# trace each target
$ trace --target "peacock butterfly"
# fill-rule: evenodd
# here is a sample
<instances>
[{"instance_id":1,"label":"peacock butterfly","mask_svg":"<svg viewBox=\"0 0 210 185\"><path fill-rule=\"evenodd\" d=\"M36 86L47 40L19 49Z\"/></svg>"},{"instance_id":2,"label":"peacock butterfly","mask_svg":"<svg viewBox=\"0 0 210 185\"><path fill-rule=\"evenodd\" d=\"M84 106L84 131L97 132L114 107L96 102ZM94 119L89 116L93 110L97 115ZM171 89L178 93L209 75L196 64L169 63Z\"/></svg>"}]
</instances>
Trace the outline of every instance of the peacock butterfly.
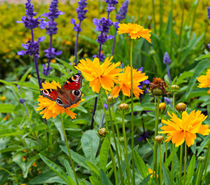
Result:
<instances>
[{"instance_id":1,"label":"peacock butterfly","mask_svg":"<svg viewBox=\"0 0 210 185\"><path fill-rule=\"evenodd\" d=\"M81 100L82 93L80 89L82 86L82 78L81 74L77 73L67 80L61 88L57 87L57 89L47 89L41 90L41 95L53 101L56 101L57 104L65 108L69 107L74 104Z\"/></svg>"}]
</instances>

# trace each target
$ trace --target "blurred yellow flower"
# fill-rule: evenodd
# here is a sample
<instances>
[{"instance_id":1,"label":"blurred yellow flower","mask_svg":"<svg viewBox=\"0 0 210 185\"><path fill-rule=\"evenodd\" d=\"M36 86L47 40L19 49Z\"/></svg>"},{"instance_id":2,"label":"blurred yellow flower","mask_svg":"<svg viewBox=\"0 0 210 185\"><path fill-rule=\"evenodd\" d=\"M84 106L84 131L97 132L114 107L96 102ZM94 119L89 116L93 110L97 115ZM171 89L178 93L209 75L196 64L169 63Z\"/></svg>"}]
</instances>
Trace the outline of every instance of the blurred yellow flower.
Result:
<instances>
[{"instance_id":1,"label":"blurred yellow flower","mask_svg":"<svg viewBox=\"0 0 210 185\"><path fill-rule=\"evenodd\" d=\"M9 115L7 115L2 119L5 121L7 121L9 119Z\"/></svg>"},{"instance_id":2,"label":"blurred yellow flower","mask_svg":"<svg viewBox=\"0 0 210 185\"><path fill-rule=\"evenodd\" d=\"M122 64L119 62L115 63L111 63L112 57L108 58L106 58L104 62L101 65L98 58L94 58L93 62L89 59L83 60L85 59L80 60L80 62L75 68L79 70L82 74L85 79L90 82L89 84L94 92L99 93L101 87L105 89L106 90L111 91L111 89L114 85L115 80L116 80L118 75L120 74L121 70L120 68L116 68Z\"/></svg>"},{"instance_id":3,"label":"blurred yellow flower","mask_svg":"<svg viewBox=\"0 0 210 185\"><path fill-rule=\"evenodd\" d=\"M126 24L122 23L124 24L119 24L118 33L119 34L123 34L125 33L130 35L131 39L134 39L141 38L141 37L145 39L150 43L151 43L151 37L150 39L151 35L150 32L152 32L148 29L145 29L145 28L137 24L134 24L130 23Z\"/></svg>"},{"instance_id":4,"label":"blurred yellow flower","mask_svg":"<svg viewBox=\"0 0 210 185\"><path fill-rule=\"evenodd\" d=\"M118 97L120 90L126 96L130 96L131 86L131 68L130 66L126 66L123 71L123 73L121 73L118 75L118 79L116 81L117 85L114 87L111 93L111 96L115 97L114 98ZM148 79L148 76L145 75L145 73L141 73L141 71L137 71L137 70L133 68L133 92L137 99L140 96L138 95L143 94L143 90L138 87L140 82L141 82Z\"/></svg>"},{"instance_id":5,"label":"blurred yellow flower","mask_svg":"<svg viewBox=\"0 0 210 185\"><path fill-rule=\"evenodd\" d=\"M33 167L37 167L37 165L35 161L32 165Z\"/></svg>"},{"instance_id":6,"label":"blurred yellow flower","mask_svg":"<svg viewBox=\"0 0 210 185\"><path fill-rule=\"evenodd\" d=\"M172 118L169 120L162 120L162 123L167 125L160 128L164 131L160 131L159 133L162 133L167 134L168 138L167 136L166 142L169 142L171 139L173 144L174 143L176 147L180 145L185 141L188 147L189 147L194 144L194 142L196 138L196 133L204 135L208 135L210 132L209 125L202 125L202 122L208 117L204 115L199 110L197 111L193 110L189 115L185 110L182 114L182 119L178 118L174 113L170 114L168 111L168 115Z\"/></svg>"},{"instance_id":7,"label":"blurred yellow flower","mask_svg":"<svg viewBox=\"0 0 210 185\"><path fill-rule=\"evenodd\" d=\"M27 77L29 80L31 78L31 74L30 73Z\"/></svg>"},{"instance_id":8,"label":"blurred yellow flower","mask_svg":"<svg viewBox=\"0 0 210 185\"><path fill-rule=\"evenodd\" d=\"M205 87L210 88L210 73L210 69L208 69L206 75L202 75L196 79L200 82L200 83L198 87L201 88L207 88ZM208 91L209 95L210 93L210 89Z\"/></svg>"},{"instance_id":9,"label":"blurred yellow flower","mask_svg":"<svg viewBox=\"0 0 210 185\"><path fill-rule=\"evenodd\" d=\"M23 162L25 162L27 158L24 156L22 158Z\"/></svg>"},{"instance_id":10,"label":"blurred yellow flower","mask_svg":"<svg viewBox=\"0 0 210 185\"><path fill-rule=\"evenodd\" d=\"M56 59L53 59L49 62L53 63L56 63Z\"/></svg>"},{"instance_id":11,"label":"blurred yellow flower","mask_svg":"<svg viewBox=\"0 0 210 185\"><path fill-rule=\"evenodd\" d=\"M59 106L56 102L49 99L40 95L38 99L39 105L39 107L35 110L40 111L41 111L40 114L43 114L42 118L48 119L52 117L54 118L58 115L62 113L66 113L68 115L73 119L77 118L76 117L76 113L75 113L71 111L72 108L76 108L80 103L80 102L84 100L82 100L77 103L72 105L69 107L65 108L61 106ZM42 83L43 90L48 89L57 89L57 87L61 88L60 84L54 81L51 83L48 82Z\"/></svg>"},{"instance_id":12,"label":"blurred yellow flower","mask_svg":"<svg viewBox=\"0 0 210 185\"><path fill-rule=\"evenodd\" d=\"M6 97L5 96L1 96L0 100L3 101L7 100L6 99Z\"/></svg>"},{"instance_id":13,"label":"blurred yellow flower","mask_svg":"<svg viewBox=\"0 0 210 185\"><path fill-rule=\"evenodd\" d=\"M153 170L150 168L148 168L148 172L147 175L150 175L151 174L150 178L153 178ZM156 178L158 178L158 174L157 173Z\"/></svg>"}]
</instances>

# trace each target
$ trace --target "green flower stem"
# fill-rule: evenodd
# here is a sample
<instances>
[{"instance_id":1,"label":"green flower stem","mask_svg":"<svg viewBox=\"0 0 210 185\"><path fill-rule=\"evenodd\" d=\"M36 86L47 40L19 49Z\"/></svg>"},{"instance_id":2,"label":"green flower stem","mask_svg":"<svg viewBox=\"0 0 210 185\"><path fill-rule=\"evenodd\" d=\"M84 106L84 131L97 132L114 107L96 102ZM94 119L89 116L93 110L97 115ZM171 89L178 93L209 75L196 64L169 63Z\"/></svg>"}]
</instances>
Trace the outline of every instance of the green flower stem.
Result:
<instances>
[{"instance_id":1,"label":"green flower stem","mask_svg":"<svg viewBox=\"0 0 210 185\"><path fill-rule=\"evenodd\" d=\"M187 157L187 145L185 141L185 150L184 163L184 185L186 184L186 171Z\"/></svg>"},{"instance_id":2,"label":"green flower stem","mask_svg":"<svg viewBox=\"0 0 210 185\"><path fill-rule=\"evenodd\" d=\"M208 143L208 150L205 158L204 165L205 165L204 168L204 174L202 178L202 185L204 184L204 177L205 179L207 169L208 163L210 156L210 140Z\"/></svg>"},{"instance_id":3,"label":"green flower stem","mask_svg":"<svg viewBox=\"0 0 210 185\"><path fill-rule=\"evenodd\" d=\"M110 153L113 165L115 180L115 184L118 184L118 178L117 174L116 165L113 152L112 149L111 144L111 142L109 146L110 146ZM109 141L110 143L110 133L109 135L108 133L109 137L108 135ZM121 183L122 183L122 182L121 181Z\"/></svg>"},{"instance_id":4,"label":"green flower stem","mask_svg":"<svg viewBox=\"0 0 210 185\"><path fill-rule=\"evenodd\" d=\"M182 13L181 18L181 23L179 37L178 47L180 47L182 39L183 23L184 23L184 0L180 0L181 2Z\"/></svg>"},{"instance_id":5,"label":"green flower stem","mask_svg":"<svg viewBox=\"0 0 210 185\"><path fill-rule=\"evenodd\" d=\"M155 14L156 16L155 7L155 0L152 0L152 7L153 11L152 16L153 21L154 33L156 33L156 25Z\"/></svg>"},{"instance_id":6,"label":"green flower stem","mask_svg":"<svg viewBox=\"0 0 210 185\"><path fill-rule=\"evenodd\" d=\"M165 163L167 160L167 142L165 142Z\"/></svg>"},{"instance_id":7,"label":"green flower stem","mask_svg":"<svg viewBox=\"0 0 210 185\"><path fill-rule=\"evenodd\" d=\"M122 126L124 141L124 152L126 163L126 168L128 180L128 183L131 184L130 181L131 174L130 173L130 165L128 159L128 150L127 145L128 147L127 142L125 127L125 123L124 119L125 117L124 110L122 110Z\"/></svg>"},{"instance_id":8,"label":"green flower stem","mask_svg":"<svg viewBox=\"0 0 210 185\"><path fill-rule=\"evenodd\" d=\"M183 151L183 143L180 148L180 167L179 180L179 185L181 185L182 173L182 165Z\"/></svg>"},{"instance_id":9,"label":"green flower stem","mask_svg":"<svg viewBox=\"0 0 210 185\"><path fill-rule=\"evenodd\" d=\"M111 146L110 144L110 153L112 161L114 172L115 180L115 184L118 184L118 178L117 174L116 165L113 153ZM102 98L99 96L99 99L104 112L104 113L105 121L106 119L106 112L103 102ZM106 126L106 129L108 133L108 137L109 143L111 143L110 140L110 135L108 131L109 131L108 125L108 121L106 121Z\"/></svg>"},{"instance_id":10,"label":"green flower stem","mask_svg":"<svg viewBox=\"0 0 210 185\"><path fill-rule=\"evenodd\" d=\"M79 185L78 179L76 174L75 167L74 163L72 159L70 149L68 143L67 135L66 134L64 125L63 120L62 113L61 115L61 120L62 130L64 137L67 150L70 163L73 171L74 175L77 185Z\"/></svg>"},{"instance_id":11,"label":"green flower stem","mask_svg":"<svg viewBox=\"0 0 210 185\"><path fill-rule=\"evenodd\" d=\"M110 118L112 132L115 146L116 152L118 163L120 173L121 183L124 182L122 172L120 160L118 149L117 143L115 135L115 131L113 123L111 111L110 106L107 95L105 95L107 101L108 107Z\"/></svg>"},{"instance_id":12,"label":"green flower stem","mask_svg":"<svg viewBox=\"0 0 210 185\"><path fill-rule=\"evenodd\" d=\"M160 30L160 37L162 34L163 20L163 0L160 0L159 8L160 20L159 19L160 23L160 27L159 32Z\"/></svg>"},{"instance_id":13,"label":"green flower stem","mask_svg":"<svg viewBox=\"0 0 210 185\"><path fill-rule=\"evenodd\" d=\"M131 93L130 91L131 95L131 140L132 156L132 169L133 173L132 184L135 185L135 175L134 160L134 129L133 114L133 64L132 60L133 50L133 41L131 38L130 54L130 59L131 75Z\"/></svg>"},{"instance_id":14,"label":"green flower stem","mask_svg":"<svg viewBox=\"0 0 210 185\"><path fill-rule=\"evenodd\" d=\"M200 178L201 174L201 170L202 164L203 162L200 161L198 166L198 170L197 177L195 185L199 185L200 183L200 182L201 176Z\"/></svg>"},{"instance_id":15,"label":"green flower stem","mask_svg":"<svg viewBox=\"0 0 210 185\"><path fill-rule=\"evenodd\" d=\"M158 132L158 128L159 112L159 101L158 97L155 96L154 99L155 97L155 137L157 136ZM157 169L157 142L154 142L154 149L153 153L154 151L153 162L153 178L156 177Z\"/></svg>"},{"instance_id":16,"label":"green flower stem","mask_svg":"<svg viewBox=\"0 0 210 185\"><path fill-rule=\"evenodd\" d=\"M162 175L163 177L162 172L162 167L161 154L161 143L158 143L159 147L159 158L160 172L160 185L162 185Z\"/></svg>"},{"instance_id":17,"label":"green flower stem","mask_svg":"<svg viewBox=\"0 0 210 185\"><path fill-rule=\"evenodd\" d=\"M173 92L173 112L175 109L175 92Z\"/></svg>"},{"instance_id":18,"label":"green flower stem","mask_svg":"<svg viewBox=\"0 0 210 185\"><path fill-rule=\"evenodd\" d=\"M175 0L171 0L171 19L172 17L170 24L170 56L172 56L172 52L173 42L173 5L174 7L173 1Z\"/></svg>"}]
</instances>

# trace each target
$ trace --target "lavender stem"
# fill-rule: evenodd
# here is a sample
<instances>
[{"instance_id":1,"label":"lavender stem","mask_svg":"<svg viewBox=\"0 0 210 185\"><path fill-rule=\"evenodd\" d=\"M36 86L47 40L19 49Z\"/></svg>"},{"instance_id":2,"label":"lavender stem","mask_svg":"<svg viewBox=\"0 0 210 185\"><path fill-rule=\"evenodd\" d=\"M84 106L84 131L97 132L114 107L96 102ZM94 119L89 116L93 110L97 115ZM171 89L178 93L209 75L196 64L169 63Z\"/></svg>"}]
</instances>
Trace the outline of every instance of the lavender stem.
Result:
<instances>
[{"instance_id":1,"label":"lavender stem","mask_svg":"<svg viewBox=\"0 0 210 185\"><path fill-rule=\"evenodd\" d=\"M78 45L79 31L80 33L79 29L77 32L75 45L74 54L75 57L74 64L77 65L77 55ZM81 19L79 22L79 28L81 25Z\"/></svg>"},{"instance_id":2,"label":"lavender stem","mask_svg":"<svg viewBox=\"0 0 210 185\"><path fill-rule=\"evenodd\" d=\"M169 69L169 65L167 64L166 64L168 75L170 84L172 82L171 79L171 77Z\"/></svg>"},{"instance_id":3,"label":"lavender stem","mask_svg":"<svg viewBox=\"0 0 210 185\"><path fill-rule=\"evenodd\" d=\"M38 58L34 55L33 54L33 58L36 70L37 76L39 86L40 90L42 87L39 73L38 64ZM34 42L34 38L33 29L31 29L32 42Z\"/></svg>"},{"instance_id":4,"label":"lavender stem","mask_svg":"<svg viewBox=\"0 0 210 185\"><path fill-rule=\"evenodd\" d=\"M51 53L52 49L52 36L54 35L50 34L50 40L49 53L48 65L47 70L47 75L49 73L50 69L50 63L52 58L51 57L52 51Z\"/></svg>"}]
</instances>

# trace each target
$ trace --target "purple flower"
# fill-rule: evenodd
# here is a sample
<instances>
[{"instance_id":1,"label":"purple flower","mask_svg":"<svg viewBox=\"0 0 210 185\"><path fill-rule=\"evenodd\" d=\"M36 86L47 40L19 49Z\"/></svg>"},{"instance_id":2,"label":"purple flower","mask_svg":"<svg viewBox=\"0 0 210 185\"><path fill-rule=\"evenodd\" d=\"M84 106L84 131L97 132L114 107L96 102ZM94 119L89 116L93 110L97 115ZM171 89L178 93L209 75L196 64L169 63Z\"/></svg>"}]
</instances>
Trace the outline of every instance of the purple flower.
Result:
<instances>
[{"instance_id":1,"label":"purple flower","mask_svg":"<svg viewBox=\"0 0 210 185\"><path fill-rule=\"evenodd\" d=\"M52 18L49 22L48 21L46 25L48 26L46 26L47 34L50 35L55 35L57 32L57 24Z\"/></svg>"},{"instance_id":2,"label":"purple flower","mask_svg":"<svg viewBox=\"0 0 210 185\"><path fill-rule=\"evenodd\" d=\"M19 103L24 104L25 100L21 98L19 99Z\"/></svg>"},{"instance_id":3,"label":"purple flower","mask_svg":"<svg viewBox=\"0 0 210 185\"><path fill-rule=\"evenodd\" d=\"M138 138L137 140L140 142L147 139L148 137L149 139L149 133L146 131L144 131Z\"/></svg>"},{"instance_id":4,"label":"purple flower","mask_svg":"<svg viewBox=\"0 0 210 185\"><path fill-rule=\"evenodd\" d=\"M45 52L45 56L52 59L53 58L55 58L55 56L58 56L62 54L62 51L56 51L56 49L55 48L51 48L51 52L49 47L48 49L43 52Z\"/></svg>"},{"instance_id":5,"label":"purple flower","mask_svg":"<svg viewBox=\"0 0 210 185\"><path fill-rule=\"evenodd\" d=\"M74 20L72 17L71 21L71 25L72 23L74 25L73 29L75 30L73 31L80 32L82 31L80 22L79 24L76 24L75 18Z\"/></svg>"},{"instance_id":6,"label":"purple flower","mask_svg":"<svg viewBox=\"0 0 210 185\"><path fill-rule=\"evenodd\" d=\"M207 11L208 19L210 19L210 7L207 7Z\"/></svg>"},{"instance_id":7,"label":"purple flower","mask_svg":"<svg viewBox=\"0 0 210 185\"><path fill-rule=\"evenodd\" d=\"M148 93L148 88L144 88L151 83L150 82L149 80L145 80L143 81L142 81L138 87L141 89L145 89L144 93ZM141 67L136 71L140 71L143 72L143 67Z\"/></svg>"},{"instance_id":8,"label":"purple flower","mask_svg":"<svg viewBox=\"0 0 210 185\"><path fill-rule=\"evenodd\" d=\"M171 75L170 74L169 65L171 62L170 58L167 52L165 52L163 60L163 63L166 64L167 71L169 80L170 84L171 82Z\"/></svg>"},{"instance_id":9,"label":"purple flower","mask_svg":"<svg viewBox=\"0 0 210 185\"><path fill-rule=\"evenodd\" d=\"M58 16L64 14L63 12L59 11L57 7L58 7L58 0L52 0L50 5L49 8L49 12L42 15L45 17L48 17L49 21L51 19L55 20L53 19L58 18Z\"/></svg>"},{"instance_id":10,"label":"purple flower","mask_svg":"<svg viewBox=\"0 0 210 185\"><path fill-rule=\"evenodd\" d=\"M40 42L44 40L44 37L41 37L37 40L39 41L33 41L29 40L26 44L22 44L22 46L25 50L18 51L17 54L20 55L27 55L34 56L38 58L39 56L39 42Z\"/></svg>"},{"instance_id":11,"label":"purple flower","mask_svg":"<svg viewBox=\"0 0 210 185\"><path fill-rule=\"evenodd\" d=\"M119 10L116 16L116 18L118 21L119 22L123 20L124 18L125 20L126 15L129 2L128 0L125 0Z\"/></svg>"},{"instance_id":12,"label":"purple flower","mask_svg":"<svg viewBox=\"0 0 210 185\"><path fill-rule=\"evenodd\" d=\"M106 56L102 53L100 53L100 56L96 55L93 55L93 58L99 58L100 61L104 61L105 57Z\"/></svg>"},{"instance_id":13,"label":"purple flower","mask_svg":"<svg viewBox=\"0 0 210 185\"><path fill-rule=\"evenodd\" d=\"M101 32L97 39L97 42L102 45L104 43L109 39L111 39L114 37L111 35L107 35L109 31L109 29L113 24L111 20L109 19L107 19L103 17L104 18L98 19L94 18L93 21L94 25L96 26L95 29L100 32Z\"/></svg>"},{"instance_id":14,"label":"purple flower","mask_svg":"<svg viewBox=\"0 0 210 185\"><path fill-rule=\"evenodd\" d=\"M46 76L48 76L50 72L52 70L52 66L51 68L50 66L48 71L48 66L47 66L44 64L42 65L43 69L43 74Z\"/></svg>"},{"instance_id":15,"label":"purple flower","mask_svg":"<svg viewBox=\"0 0 210 185\"><path fill-rule=\"evenodd\" d=\"M172 101L167 97L164 97L164 102L166 102L166 104L171 104Z\"/></svg>"},{"instance_id":16,"label":"purple flower","mask_svg":"<svg viewBox=\"0 0 210 185\"><path fill-rule=\"evenodd\" d=\"M170 64L171 62L170 58L167 52L165 52L163 62L165 64Z\"/></svg>"},{"instance_id":17,"label":"purple flower","mask_svg":"<svg viewBox=\"0 0 210 185\"><path fill-rule=\"evenodd\" d=\"M208 49L210 49L210 44L208 44Z\"/></svg>"},{"instance_id":18,"label":"purple flower","mask_svg":"<svg viewBox=\"0 0 210 185\"><path fill-rule=\"evenodd\" d=\"M85 9L87 5L86 1L88 0L80 0L78 3L79 5L77 9L76 8L77 14L77 16L78 20L82 21L83 20L86 18L85 15L86 14L88 10L85 10Z\"/></svg>"},{"instance_id":19,"label":"purple flower","mask_svg":"<svg viewBox=\"0 0 210 185\"><path fill-rule=\"evenodd\" d=\"M25 27L29 29L33 29L39 26L40 22L41 23L43 23L43 20L39 18L41 17L36 18L32 18L38 14L35 12L34 11L33 5L31 4L31 0L27 0L26 4L25 2L25 7L26 11L25 16L24 15L21 19L21 21L17 21L17 23L23 23ZM43 28L43 25L41 24L40 27L41 28Z\"/></svg>"},{"instance_id":20,"label":"purple flower","mask_svg":"<svg viewBox=\"0 0 210 185\"><path fill-rule=\"evenodd\" d=\"M117 0L106 0L104 1L108 4L107 11L107 12L111 13L110 12L115 9L115 5L119 3L118 2Z\"/></svg>"}]
</instances>

